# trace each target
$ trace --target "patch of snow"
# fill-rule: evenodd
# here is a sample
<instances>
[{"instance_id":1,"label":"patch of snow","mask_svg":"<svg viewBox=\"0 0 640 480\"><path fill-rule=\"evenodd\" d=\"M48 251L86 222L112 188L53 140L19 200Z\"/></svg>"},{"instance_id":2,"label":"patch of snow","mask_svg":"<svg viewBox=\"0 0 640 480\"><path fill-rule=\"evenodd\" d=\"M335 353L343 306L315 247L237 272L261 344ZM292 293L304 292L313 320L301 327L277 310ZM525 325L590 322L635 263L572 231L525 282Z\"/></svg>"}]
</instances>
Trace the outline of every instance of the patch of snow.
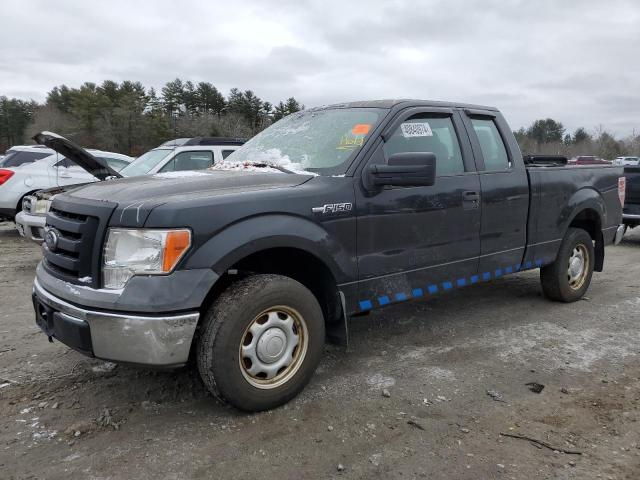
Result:
<instances>
[{"instance_id":1,"label":"patch of snow","mask_svg":"<svg viewBox=\"0 0 640 480\"><path fill-rule=\"evenodd\" d=\"M255 171L274 173L284 173L275 166L297 174L312 175L316 176L318 174L306 171L301 163L292 162L288 155L283 155L280 149L274 148L262 151L256 151L250 158L250 162L235 162L228 160L214 164L210 169L215 170ZM254 165L256 164L264 164L264 167Z\"/></svg>"},{"instance_id":2,"label":"patch of snow","mask_svg":"<svg viewBox=\"0 0 640 480\"><path fill-rule=\"evenodd\" d=\"M11 385L10 383L3 383L1 384L0 385L0 389L3 388L4 388Z\"/></svg>"},{"instance_id":3,"label":"patch of snow","mask_svg":"<svg viewBox=\"0 0 640 480\"><path fill-rule=\"evenodd\" d=\"M77 280L82 283L90 283L92 282L92 278L91 276L88 276L80 278Z\"/></svg>"},{"instance_id":4,"label":"patch of snow","mask_svg":"<svg viewBox=\"0 0 640 480\"><path fill-rule=\"evenodd\" d=\"M105 362L101 364L93 367L92 366L92 371L98 373L112 372L117 366L117 364L110 362Z\"/></svg>"},{"instance_id":5,"label":"patch of snow","mask_svg":"<svg viewBox=\"0 0 640 480\"><path fill-rule=\"evenodd\" d=\"M605 358L612 362L637 354L637 346L640 342L640 331L629 331L622 335L611 336L605 329L587 328L577 331L568 330L551 322L534 323L501 330L485 339L474 341L473 343L498 349L498 355L503 361L529 364L533 359L544 358L548 366L555 369L568 367L588 372L595 363Z\"/></svg>"},{"instance_id":6,"label":"patch of snow","mask_svg":"<svg viewBox=\"0 0 640 480\"><path fill-rule=\"evenodd\" d=\"M31 412L35 407L32 406L32 407L25 408L20 411L20 414L23 415Z\"/></svg>"}]
</instances>

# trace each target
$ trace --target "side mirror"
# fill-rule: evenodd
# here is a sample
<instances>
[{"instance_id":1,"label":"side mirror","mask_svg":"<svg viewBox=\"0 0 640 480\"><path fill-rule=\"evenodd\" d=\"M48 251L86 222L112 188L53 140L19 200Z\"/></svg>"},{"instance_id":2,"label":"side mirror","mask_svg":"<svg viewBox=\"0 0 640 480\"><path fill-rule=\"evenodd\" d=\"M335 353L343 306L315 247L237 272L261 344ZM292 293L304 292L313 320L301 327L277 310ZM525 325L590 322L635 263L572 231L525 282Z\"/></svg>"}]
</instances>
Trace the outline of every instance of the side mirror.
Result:
<instances>
[{"instance_id":1,"label":"side mirror","mask_svg":"<svg viewBox=\"0 0 640 480\"><path fill-rule=\"evenodd\" d=\"M391 155L387 165L373 164L368 167L368 181L369 185L377 187L389 185L394 186L429 186L434 185L435 181L436 167L436 157L434 153L428 152L405 152Z\"/></svg>"}]
</instances>

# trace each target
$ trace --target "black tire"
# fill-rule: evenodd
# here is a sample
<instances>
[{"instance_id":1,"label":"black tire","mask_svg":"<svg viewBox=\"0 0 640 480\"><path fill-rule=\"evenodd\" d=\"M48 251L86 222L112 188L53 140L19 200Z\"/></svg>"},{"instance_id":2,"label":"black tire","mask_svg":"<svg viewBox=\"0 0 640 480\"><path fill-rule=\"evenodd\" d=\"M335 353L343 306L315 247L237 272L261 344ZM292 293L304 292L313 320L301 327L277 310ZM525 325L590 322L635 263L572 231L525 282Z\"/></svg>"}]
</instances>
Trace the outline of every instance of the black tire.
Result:
<instances>
[{"instance_id":1,"label":"black tire","mask_svg":"<svg viewBox=\"0 0 640 480\"><path fill-rule=\"evenodd\" d=\"M199 371L204 383L211 393L219 399L245 411L261 411L282 405L297 395L310 380L322 356L325 336L325 326L322 311L315 296L302 284L286 276L261 274L248 277L229 286L215 301L206 314L197 346L197 362ZM295 319L300 317L306 329L306 348L303 353L298 352L295 367L286 367L285 372L290 368L288 376L278 373L284 383L266 388L261 388L251 384L264 381L249 374L240 353L241 345L248 337L248 328L256 324L261 313L275 307L289 309Z\"/></svg>"},{"instance_id":2,"label":"black tire","mask_svg":"<svg viewBox=\"0 0 640 480\"><path fill-rule=\"evenodd\" d=\"M540 275L544 295L550 299L567 303L579 300L589 288L594 268L595 259L593 242L591 236L584 230L577 228L569 228L562 242L555 262L541 268ZM579 249L586 258L586 268L580 278L572 283L569 276L569 262L575 249Z\"/></svg>"}]
</instances>

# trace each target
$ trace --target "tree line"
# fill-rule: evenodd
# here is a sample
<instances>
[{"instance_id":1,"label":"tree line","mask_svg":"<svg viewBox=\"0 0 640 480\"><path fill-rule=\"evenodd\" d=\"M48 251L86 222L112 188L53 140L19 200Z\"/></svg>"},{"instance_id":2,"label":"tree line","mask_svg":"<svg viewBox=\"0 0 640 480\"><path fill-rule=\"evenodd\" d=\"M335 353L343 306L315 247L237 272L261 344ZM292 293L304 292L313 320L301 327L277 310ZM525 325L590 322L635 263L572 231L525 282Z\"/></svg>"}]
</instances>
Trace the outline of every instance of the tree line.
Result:
<instances>
[{"instance_id":1,"label":"tree line","mask_svg":"<svg viewBox=\"0 0 640 480\"><path fill-rule=\"evenodd\" d=\"M594 155L604 159L611 160L619 156L640 156L640 134L635 132L624 138L618 139L611 133L606 131L601 125L589 132L583 127L577 128L573 133L567 132L562 123L550 118L535 121L527 128L522 128L514 133L522 152L526 154L544 154L563 155L569 157L573 157L581 155Z\"/></svg>"},{"instance_id":2,"label":"tree line","mask_svg":"<svg viewBox=\"0 0 640 480\"><path fill-rule=\"evenodd\" d=\"M37 131L50 130L67 137L84 146L134 155L138 155L172 138L202 136L251 137L277 120L304 107L293 96L274 105L261 99L251 90L232 88L226 96L209 82L194 83L177 78L166 83L158 92L152 87L146 88L139 82L128 81L118 82L107 80L98 85L88 82L77 88L62 85L54 87L47 95L45 104L0 96L0 152L13 145L27 143ZM523 154L557 154L569 156L594 155L607 159L623 155L640 155L640 134L634 133L620 140L600 126L590 131L582 127L568 133L561 122L548 118L534 121L529 127L514 132Z\"/></svg>"},{"instance_id":3,"label":"tree line","mask_svg":"<svg viewBox=\"0 0 640 480\"><path fill-rule=\"evenodd\" d=\"M137 155L173 138L203 136L251 137L280 118L304 108L293 96L274 105L261 99L252 91L232 88L226 97L210 82L195 83L177 78L169 82L158 92L152 87L147 89L139 82L128 81L118 82L107 80L99 84L87 82L77 88L62 85L54 87L47 95L44 104L0 96L0 152L13 145L31 143L30 138L39 131L50 130L69 138L83 146L133 155Z\"/></svg>"}]
</instances>

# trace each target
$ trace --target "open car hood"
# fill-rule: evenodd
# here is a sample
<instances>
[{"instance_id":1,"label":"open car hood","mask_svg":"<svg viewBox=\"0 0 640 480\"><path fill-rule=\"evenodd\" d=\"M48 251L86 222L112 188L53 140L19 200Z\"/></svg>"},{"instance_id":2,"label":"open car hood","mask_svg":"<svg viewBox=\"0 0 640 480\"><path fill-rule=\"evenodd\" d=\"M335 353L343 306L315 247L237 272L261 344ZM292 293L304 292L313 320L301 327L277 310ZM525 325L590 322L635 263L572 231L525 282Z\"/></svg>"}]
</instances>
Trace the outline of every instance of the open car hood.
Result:
<instances>
[{"instance_id":1,"label":"open car hood","mask_svg":"<svg viewBox=\"0 0 640 480\"><path fill-rule=\"evenodd\" d=\"M36 134L33 138L38 144L47 146L75 163L92 175L102 181L112 177L119 178L124 178L121 174L111 168L102 160L95 157L84 149L65 138L57 134L48 131L44 131Z\"/></svg>"}]
</instances>

